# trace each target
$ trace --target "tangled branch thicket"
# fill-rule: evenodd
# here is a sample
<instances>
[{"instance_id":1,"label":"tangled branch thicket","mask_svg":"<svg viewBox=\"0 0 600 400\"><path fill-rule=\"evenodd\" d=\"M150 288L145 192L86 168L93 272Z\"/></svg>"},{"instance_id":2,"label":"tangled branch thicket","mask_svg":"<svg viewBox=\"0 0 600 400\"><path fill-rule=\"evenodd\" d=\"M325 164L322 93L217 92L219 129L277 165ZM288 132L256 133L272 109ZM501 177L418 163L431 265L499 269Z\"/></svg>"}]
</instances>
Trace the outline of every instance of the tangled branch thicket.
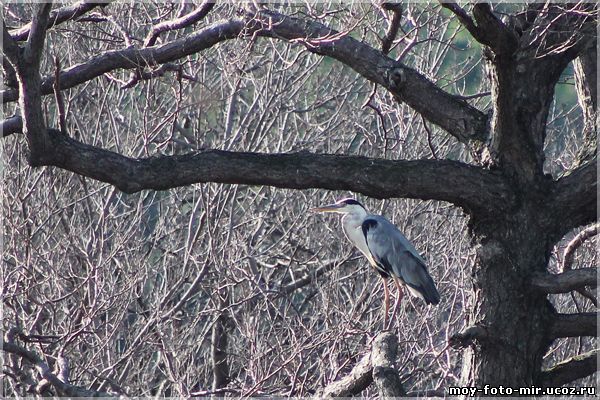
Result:
<instances>
[{"instance_id":1,"label":"tangled branch thicket","mask_svg":"<svg viewBox=\"0 0 600 400\"><path fill-rule=\"evenodd\" d=\"M309 214L307 208L347 196L348 192L296 191L267 187L201 183L176 189L125 194L109 185L54 168L31 169L25 162L26 143L20 134L2 139L5 164L2 208L4 245L2 282L3 328L16 343L36 353L54 374L66 373L70 383L90 390L140 396L190 396L196 394L310 396L347 374L370 348L383 323L383 294L379 278L342 236L337 219ZM393 159L444 158L463 161L473 160L456 138L423 121L420 115L339 63L315 54L298 44L250 36L232 40L177 61L159 73L118 70L62 92L67 126L73 138L132 157L181 154L204 148L275 153L305 150ZM461 210L444 202L403 199L378 201L360 198L371 212L384 214L398 226L425 257L444 301L435 309L406 295L391 328L400 342L396 364L407 391L442 390L458 383L462 353L447 347L448 338L468 324L463 311L473 302L469 278L474 256L468 237L468 220ZM478 46L438 5L407 4L403 12L409 23L400 32L390 52L445 89L484 110L489 103L487 82L474 88L471 77L483 74L480 57L465 56ZM111 5L48 30L41 76L53 76L56 56L63 68L85 62L97 55L143 41L153 25L192 12L193 4L136 3ZM369 4L339 5L307 4L280 6L284 14L308 15L378 48L391 15ZM55 393L53 387L41 381L31 361L12 353L5 357L3 391L8 396ZM553 108L552 128L577 130L583 122L568 75L564 95ZM549 364L595 347L592 338L568 338L557 341L547 356ZM572 166L578 150L549 140L547 146L554 156L551 168L556 175ZM576 294L551 296L556 308L562 313L592 311L590 303ZM23 26L35 5L3 5L7 25ZM572 265L591 268L597 262L594 237L579 247ZM219 19L235 17L239 6L219 3L199 23L205 26ZM60 126L54 97L42 98L48 126ZM166 42L195 29L163 32L156 43ZM553 267L559 268L568 237L556 249ZM17 105L5 102L4 113L11 116ZM370 396L378 390L372 384L363 394Z\"/></svg>"}]
</instances>

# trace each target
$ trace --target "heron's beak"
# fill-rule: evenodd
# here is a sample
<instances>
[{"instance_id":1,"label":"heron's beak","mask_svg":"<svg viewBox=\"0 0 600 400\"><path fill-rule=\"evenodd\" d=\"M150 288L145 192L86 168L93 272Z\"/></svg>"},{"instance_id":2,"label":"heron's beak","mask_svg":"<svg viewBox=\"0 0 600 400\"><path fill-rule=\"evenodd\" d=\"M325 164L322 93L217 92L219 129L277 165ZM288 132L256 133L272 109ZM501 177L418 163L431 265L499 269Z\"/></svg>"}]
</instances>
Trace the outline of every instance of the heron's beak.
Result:
<instances>
[{"instance_id":1,"label":"heron's beak","mask_svg":"<svg viewBox=\"0 0 600 400\"><path fill-rule=\"evenodd\" d=\"M342 205L338 204L332 204L330 205L322 206L320 207L312 208L308 211L315 212L339 212L339 208L340 209L344 207L343 203Z\"/></svg>"}]
</instances>

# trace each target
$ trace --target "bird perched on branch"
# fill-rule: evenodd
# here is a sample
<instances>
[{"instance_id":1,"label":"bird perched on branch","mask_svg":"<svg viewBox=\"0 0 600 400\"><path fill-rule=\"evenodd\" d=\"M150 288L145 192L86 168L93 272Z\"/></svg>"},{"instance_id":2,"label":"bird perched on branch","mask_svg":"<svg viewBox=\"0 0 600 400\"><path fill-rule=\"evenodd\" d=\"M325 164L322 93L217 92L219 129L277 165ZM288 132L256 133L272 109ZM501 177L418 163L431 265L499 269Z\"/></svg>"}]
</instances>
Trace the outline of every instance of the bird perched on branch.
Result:
<instances>
[{"instance_id":1,"label":"bird perched on branch","mask_svg":"<svg viewBox=\"0 0 600 400\"><path fill-rule=\"evenodd\" d=\"M428 304L438 304L440 300L440 295L427 269L425 261L405 236L390 222L384 216L369 214L363 205L355 199L347 198L330 205L312 208L312 212L329 212L343 214L342 227L348 239L360 250L383 279L385 307L384 326L387 326L387 321L389 309L389 294L386 282L388 278L392 277L399 291L397 303L399 304L402 298L401 282L413 296L421 298Z\"/></svg>"}]
</instances>

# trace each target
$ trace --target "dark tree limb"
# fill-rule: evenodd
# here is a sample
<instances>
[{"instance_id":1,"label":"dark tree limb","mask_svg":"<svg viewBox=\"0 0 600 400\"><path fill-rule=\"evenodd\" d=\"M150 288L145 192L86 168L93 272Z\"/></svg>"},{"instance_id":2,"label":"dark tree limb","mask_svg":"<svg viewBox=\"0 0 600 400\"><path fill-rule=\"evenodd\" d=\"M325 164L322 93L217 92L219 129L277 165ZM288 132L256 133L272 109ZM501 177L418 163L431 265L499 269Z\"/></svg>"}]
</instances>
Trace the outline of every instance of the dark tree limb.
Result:
<instances>
[{"instance_id":1,"label":"dark tree limb","mask_svg":"<svg viewBox=\"0 0 600 400\"><path fill-rule=\"evenodd\" d=\"M442 7L447 9L454 13L459 21L467 30L471 35L476 40L480 43L487 45L486 39L483 35L479 28L465 10L456 3L452 1L442 1L441 3Z\"/></svg>"},{"instance_id":2,"label":"dark tree limb","mask_svg":"<svg viewBox=\"0 0 600 400\"><path fill-rule=\"evenodd\" d=\"M559 225L555 231L557 240L564 236L567 232L574 228L594 222L597 218L596 210L597 204L597 157L594 158L565 176L559 179L555 182L551 195L554 203L553 209L555 223Z\"/></svg>"},{"instance_id":3,"label":"dark tree limb","mask_svg":"<svg viewBox=\"0 0 600 400\"><path fill-rule=\"evenodd\" d=\"M549 334L550 338L578 337L581 336L597 336L597 313L591 312L586 313L566 314L557 314L555 319L550 329Z\"/></svg>"},{"instance_id":4,"label":"dark tree limb","mask_svg":"<svg viewBox=\"0 0 600 400\"><path fill-rule=\"evenodd\" d=\"M368 80L382 85L392 92L398 99L405 102L431 122L441 127L462 142L467 143L473 141L484 142L488 134L487 115L460 99L445 92L415 70L396 62L370 46L353 38L349 35L344 35L317 22L285 16L275 12L262 10L247 19L233 20L216 23L186 37L158 46L140 49L130 48L106 52L93 58L87 62L64 70L61 74L61 89L70 88L116 69L137 69L173 61L191 54L199 52L225 40L233 39L242 34L277 38L304 45L312 52L332 57L349 66ZM52 76L43 80L42 94L52 93ZM4 102L14 101L17 97L16 91L9 89L2 93Z\"/></svg>"},{"instance_id":5,"label":"dark tree limb","mask_svg":"<svg viewBox=\"0 0 600 400\"><path fill-rule=\"evenodd\" d=\"M389 24L388 29L382 41L382 53L387 55L388 54L395 39L397 35L399 30L403 12L402 5L398 3L385 2L381 6L384 10L392 12L392 18Z\"/></svg>"},{"instance_id":6,"label":"dark tree limb","mask_svg":"<svg viewBox=\"0 0 600 400\"><path fill-rule=\"evenodd\" d=\"M54 26L70 20L75 19L93 9L99 6L103 7L109 4L108 2L98 3L84 1L80 1L71 5L59 8L51 13L47 22L46 29L48 29ZM23 41L28 39L31 27L31 23L10 33L11 37L16 41Z\"/></svg>"},{"instance_id":7,"label":"dark tree limb","mask_svg":"<svg viewBox=\"0 0 600 400\"><path fill-rule=\"evenodd\" d=\"M3 37L9 40L9 50L7 54L16 71L19 85L19 106L21 110L23 121L23 130L27 139L29 150L29 162L31 166L40 165L41 160L47 149L47 135L45 123L43 116L40 88L40 65L51 6L51 3L41 3L38 7L32 21L29 35L23 50L13 39L6 37L7 33L5 27Z\"/></svg>"},{"instance_id":8,"label":"dark tree limb","mask_svg":"<svg viewBox=\"0 0 600 400\"><path fill-rule=\"evenodd\" d=\"M517 49L518 40L514 32L509 28L494 14L490 4L477 2L473 8L473 14L477 23L480 34L483 40L481 43L487 45L497 54L511 54Z\"/></svg>"},{"instance_id":9,"label":"dark tree limb","mask_svg":"<svg viewBox=\"0 0 600 400\"><path fill-rule=\"evenodd\" d=\"M46 35L46 30L48 26L50 11L53 3L41 3L39 6L37 11L32 20L30 30L25 47L23 55L25 62L37 65L40 61Z\"/></svg>"},{"instance_id":10,"label":"dark tree limb","mask_svg":"<svg viewBox=\"0 0 600 400\"><path fill-rule=\"evenodd\" d=\"M383 332L374 339L371 358L373 369L373 379L378 389L380 398L391 398L405 396L406 392L402 384L397 369L393 366L397 356L398 344L398 340L395 334L388 332Z\"/></svg>"},{"instance_id":11,"label":"dark tree limb","mask_svg":"<svg viewBox=\"0 0 600 400\"><path fill-rule=\"evenodd\" d=\"M177 19L162 22L152 27L152 29L144 40L144 47L153 46L161 33L168 31L180 29L191 25L203 19L214 7L216 3L213 1L205 1L193 11Z\"/></svg>"},{"instance_id":12,"label":"dark tree limb","mask_svg":"<svg viewBox=\"0 0 600 400\"><path fill-rule=\"evenodd\" d=\"M229 301L226 287L221 290L217 291L218 301L219 314L212 327L211 342L211 357L213 373L212 391L224 388L230 381L228 361L227 358L227 349L229 333L229 317L226 310L229 305Z\"/></svg>"},{"instance_id":13,"label":"dark tree limb","mask_svg":"<svg viewBox=\"0 0 600 400\"><path fill-rule=\"evenodd\" d=\"M153 157L141 159L129 158L113 152L84 144L55 130L48 132L48 148L44 156L43 165L54 166L113 185L127 193L134 193L144 189L163 190L195 183L216 182L234 184L261 185L297 189L320 188L332 190L349 190L376 198L402 197L443 200L457 205L469 212L495 213L513 203L512 192L509 185L500 174L456 161L444 160L416 160L412 161L375 159L359 156L316 154L305 152L282 154L269 154L207 150L186 155Z\"/></svg>"},{"instance_id":14,"label":"dark tree limb","mask_svg":"<svg viewBox=\"0 0 600 400\"><path fill-rule=\"evenodd\" d=\"M558 274L550 274L546 273L538 274L532 277L531 285L536 289L546 293L567 293L573 290L583 288L587 286L596 287L597 283L597 269L593 268L585 268L581 269L571 270Z\"/></svg>"},{"instance_id":15,"label":"dark tree limb","mask_svg":"<svg viewBox=\"0 0 600 400\"><path fill-rule=\"evenodd\" d=\"M566 384L578 379L584 378L591 375L597 371L598 361L598 350L592 350L592 351L579 355L575 356L556 365L542 372L539 381L539 385L543 387L558 387Z\"/></svg>"},{"instance_id":16,"label":"dark tree limb","mask_svg":"<svg viewBox=\"0 0 600 400\"><path fill-rule=\"evenodd\" d=\"M511 53L516 49L517 43L517 39L514 33L501 21L494 15L490 5L486 3L475 3L473 10L475 21L467 14L467 12L454 2L441 2L442 7L446 8L455 14L460 23L466 28L476 41L491 48L495 52L505 54Z\"/></svg>"},{"instance_id":17,"label":"dark tree limb","mask_svg":"<svg viewBox=\"0 0 600 400\"><path fill-rule=\"evenodd\" d=\"M17 133L22 133L23 129L23 122L20 116L16 115L8 118L4 120L0 121L0 130L2 137L5 137Z\"/></svg>"}]
</instances>

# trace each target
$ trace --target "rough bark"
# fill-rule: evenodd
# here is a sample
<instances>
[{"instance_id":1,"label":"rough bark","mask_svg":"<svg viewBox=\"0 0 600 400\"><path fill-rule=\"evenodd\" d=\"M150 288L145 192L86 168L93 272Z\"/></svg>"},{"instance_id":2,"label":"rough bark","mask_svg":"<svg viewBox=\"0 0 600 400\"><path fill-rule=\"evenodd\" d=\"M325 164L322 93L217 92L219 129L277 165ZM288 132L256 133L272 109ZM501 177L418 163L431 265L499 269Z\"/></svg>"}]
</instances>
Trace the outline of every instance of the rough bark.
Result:
<instances>
[{"instance_id":1,"label":"rough bark","mask_svg":"<svg viewBox=\"0 0 600 400\"><path fill-rule=\"evenodd\" d=\"M401 161L374 159L363 157L320 154L305 152L282 154L243 153L211 150L180 156L163 156L141 159L134 159L81 143L51 129L48 134L48 146L43 159L35 165L51 165L114 185L124 192L131 193L146 189L163 190L194 183L215 182L235 184L264 185L294 189L321 188L336 190L350 190L377 198L402 197L415 197L448 201L469 210L487 214L486 210L495 212L511 205L513 201L511 191L497 173L453 161L429 160ZM502 199L501 204L493 204Z\"/></svg>"},{"instance_id":2,"label":"rough bark","mask_svg":"<svg viewBox=\"0 0 600 400\"><path fill-rule=\"evenodd\" d=\"M397 356L398 344L398 340L396 336L390 332L384 332L374 339L371 359L373 368L373 379L376 385L381 398L389 398L405 396L406 392L402 385L398 372L394 365Z\"/></svg>"},{"instance_id":3,"label":"rough bark","mask_svg":"<svg viewBox=\"0 0 600 400\"><path fill-rule=\"evenodd\" d=\"M476 243L476 262L473 273L476 303L468 323L479 328L472 331L485 334L473 337L476 345L467 349L462 376L463 384L471 386L531 386L539 379L543 356L554 338L546 328L555 321L556 314L543 291L532 291L530 285L533 277L546 272L552 247L565 230L594 219L596 199L595 163L589 163L554 183L543 172L544 154L543 150L548 112L553 100L554 88L561 73L575 55L576 44L563 51L553 48L566 36L571 37L574 33L552 35L535 47L507 44L505 39L510 35L503 24L493 16L488 5L479 4L473 9L479 28L485 30L486 44L485 56L492 85L492 101L494 113L492 118L490 150L491 164L500 170L512 184L512 189L518 198L515 207L508 213L499 213L493 222L476 214L472 215L470 228ZM565 21L562 17L555 20L549 19L548 26L554 28ZM541 40L539 31L522 36L532 40ZM556 327L560 327L560 315Z\"/></svg>"},{"instance_id":4,"label":"rough bark","mask_svg":"<svg viewBox=\"0 0 600 400\"><path fill-rule=\"evenodd\" d=\"M550 329L549 336L552 338L590 336L597 336L597 313L593 313L562 314L557 314L555 319Z\"/></svg>"}]
</instances>

